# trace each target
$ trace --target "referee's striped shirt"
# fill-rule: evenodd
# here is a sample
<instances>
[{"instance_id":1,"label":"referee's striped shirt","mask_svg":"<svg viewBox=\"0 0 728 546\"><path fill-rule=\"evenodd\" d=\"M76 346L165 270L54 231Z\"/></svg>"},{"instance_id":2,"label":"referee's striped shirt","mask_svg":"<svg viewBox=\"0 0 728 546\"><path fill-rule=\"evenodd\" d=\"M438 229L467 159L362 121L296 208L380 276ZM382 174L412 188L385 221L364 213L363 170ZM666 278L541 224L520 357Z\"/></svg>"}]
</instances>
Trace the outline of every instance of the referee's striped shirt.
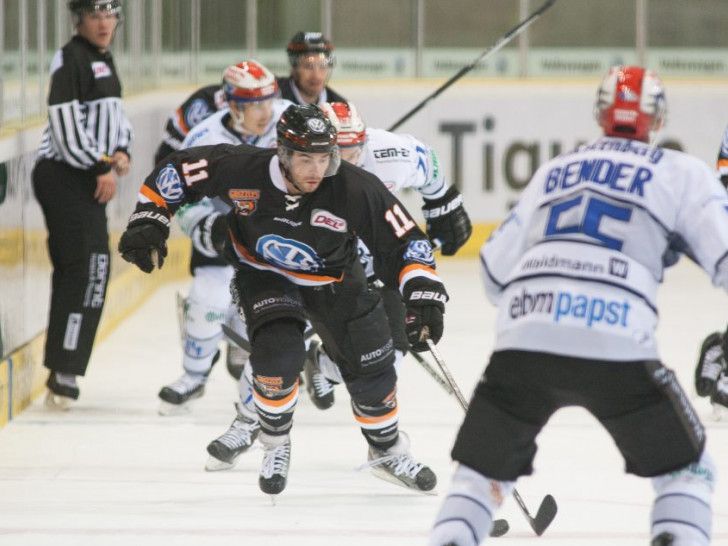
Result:
<instances>
[{"instance_id":1,"label":"referee's striped shirt","mask_svg":"<svg viewBox=\"0 0 728 546\"><path fill-rule=\"evenodd\" d=\"M51 81L48 103L48 125L44 131L37 159L49 159L63 162L73 167L100 174L110 171L111 165L107 159L119 150L129 154L132 132L131 125L123 110L121 100L121 86L110 52L103 53L85 39L76 35L64 47L56 52L50 67Z\"/></svg>"}]
</instances>

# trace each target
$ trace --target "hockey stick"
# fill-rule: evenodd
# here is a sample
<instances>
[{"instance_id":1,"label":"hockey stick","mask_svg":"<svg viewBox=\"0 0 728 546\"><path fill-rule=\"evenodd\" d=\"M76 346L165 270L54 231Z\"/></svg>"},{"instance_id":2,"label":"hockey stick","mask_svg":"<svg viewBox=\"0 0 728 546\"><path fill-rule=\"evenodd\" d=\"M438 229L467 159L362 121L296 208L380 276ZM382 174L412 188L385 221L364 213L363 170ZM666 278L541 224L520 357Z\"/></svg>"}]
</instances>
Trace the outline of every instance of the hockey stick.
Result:
<instances>
[{"instance_id":1,"label":"hockey stick","mask_svg":"<svg viewBox=\"0 0 728 546\"><path fill-rule=\"evenodd\" d=\"M500 49L516 36L525 30L533 23L548 9L554 4L555 0L547 0L543 5L500 38L495 44L484 51L470 64L462 68L453 76L396 122L387 129L392 132L427 105L431 101L470 71L480 62Z\"/></svg>"},{"instance_id":2,"label":"hockey stick","mask_svg":"<svg viewBox=\"0 0 728 546\"><path fill-rule=\"evenodd\" d=\"M221 325L223 332L228 339L234 343L239 347L249 353L251 352L251 346L250 342L237 333L234 329L223 323ZM314 334L313 328L308 328L304 333L304 341L305 341L312 337Z\"/></svg>"},{"instance_id":3,"label":"hockey stick","mask_svg":"<svg viewBox=\"0 0 728 546\"><path fill-rule=\"evenodd\" d=\"M546 495L540 505L535 517L532 517L517 489L514 488L513 495L519 507L529 523L534 532L539 536L543 534L556 516L558 507L554 498L552 495ZM457 385L455 381L433 341L427 336L425 340L430 351L461 404L464 410L467 411L468 405Z\"/></svg>"},{"instance_id":4,"label":"hockey stick","mask_svg":"<svg viewBox=\"0 0 728 546\"><path fill-rule=\"evenodd\" d=\"M433 368L431 364L418 353L413 351L409 352L414 358L435 380L448 394L452 395L454 392L446 380Z\"/></svg>"}]
</instances>

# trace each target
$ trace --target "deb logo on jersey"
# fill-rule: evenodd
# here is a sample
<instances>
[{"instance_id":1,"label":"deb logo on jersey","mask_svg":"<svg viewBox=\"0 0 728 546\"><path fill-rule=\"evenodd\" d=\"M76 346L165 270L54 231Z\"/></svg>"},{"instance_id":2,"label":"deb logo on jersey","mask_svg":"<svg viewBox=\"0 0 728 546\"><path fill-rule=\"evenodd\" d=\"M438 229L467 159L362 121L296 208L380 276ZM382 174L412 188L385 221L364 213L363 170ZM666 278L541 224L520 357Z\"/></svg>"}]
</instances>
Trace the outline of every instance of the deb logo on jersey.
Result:
<instances>
[{"instance_id":1,"label":"deb logo on jersey","mask_svg":"<svg viewBox=\"0 0 728 546\"><path fill-rule=\"evenodd\" d=\"M160 194L167 203L175 203L181 201L184 195L184 193L180 177L176 170L172 164L167 164L158 174L155 183Z\"/></svg>"},{"instance_id":2,"label":"deb logo on jersey","mask_svg":"<svg viewBox=\"0 0 728 546\"><path fill-rule=\"evenodd\" d=\"M243 216L250 216L257 208L257 203L260 198L260 190L252 190L234 189L228 191L228 195L234 205L233 209L236 214Z\"/></svg>"},{"instance_id":3,"label":"deb logo on jersey","mask_svg":"<svg viewBox=\"0 0 728 546\"><path fill-rule=\"evenodd\" d=\"M265 261L272 265L276 266L289 271L314 272L320 270L323 266L323 260L319 258L313 249L309 246L301 242L275 235L267 235L260 238L256 244L256 252L264 257Z\"/></svg>"}]
</instances>

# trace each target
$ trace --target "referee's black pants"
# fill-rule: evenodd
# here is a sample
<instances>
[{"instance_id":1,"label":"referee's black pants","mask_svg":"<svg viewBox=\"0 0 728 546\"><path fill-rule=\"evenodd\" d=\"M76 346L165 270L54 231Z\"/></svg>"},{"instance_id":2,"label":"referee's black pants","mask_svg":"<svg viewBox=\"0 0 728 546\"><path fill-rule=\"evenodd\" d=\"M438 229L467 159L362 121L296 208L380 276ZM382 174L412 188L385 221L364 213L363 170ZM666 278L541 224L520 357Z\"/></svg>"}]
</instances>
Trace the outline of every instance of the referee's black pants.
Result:
<instances>
[{"instance_id":1,"label":"referee's black pants","mask_svg":"<svg viewBox=\"0 0 728 546\"><path fill-rule=\"evenodd\" d=\"M35 166L32 177L35 196L42 207L48 232L48 249L53 268L49 318L44 363L50 370L77 375L85 375L104 304L110 267L109 239L105 204L100 204L94 197L96 186L96 175L53 160L41 160Z\"/></svg>"}]
</instances>

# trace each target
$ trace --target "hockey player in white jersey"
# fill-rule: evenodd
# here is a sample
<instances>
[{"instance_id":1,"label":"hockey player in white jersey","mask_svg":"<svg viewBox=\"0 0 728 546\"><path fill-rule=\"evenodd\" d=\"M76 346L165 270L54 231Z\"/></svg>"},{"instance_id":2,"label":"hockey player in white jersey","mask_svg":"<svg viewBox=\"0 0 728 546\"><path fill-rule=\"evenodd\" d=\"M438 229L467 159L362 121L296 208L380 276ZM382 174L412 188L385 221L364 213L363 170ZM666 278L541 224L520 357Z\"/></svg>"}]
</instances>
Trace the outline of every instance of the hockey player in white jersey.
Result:
<instances>
[{"instance_id":1,"label":"hockey player in white jersey","mask_svg":"<svg viewBox=\"0 0 728 546\"><path fill-rule=\"evenodd\" d=\"M230 208L217 198L204 200L182 208L176 215L181 227L192 239L193 247L190 269L194 278L185 304L183 327L184 343L183 365L184 373L180 378L160 390L160 414L169 415L189 411L189 402L204 395L204 386L213 364L219 355L218 345L222 337L221 322L238 320L231 305L230 284L234 270L219 254L213 242L226 238L224 216ZM285 109L293 103L279 97L277 82L273 74L258 61L250 60L228 67L223 74L223 90L229 107L214 114L193 128L184 139L181 149L212 144L244 144L268 148L276 145L276 123ZM228 360L233 355L242 362L228 362L242 366L248 355L230 344L228 348ZM241 387L245 393L243 400L249 396L247 383Z\"/></svg>"},{"instance_id":2,"label":"hockey player in white jersey","mask_svg":"<svg viewBox=\"0 0 728 546\"><path fill-rule=\"evenodd\" d=\"M353 103L333 102L321 104L321 108L337 130L337 138L343 160L350 162L377 176L394 195L405 188L416 189L421 195L424 202L422 209L426 220L426 231L431 240L441 246L442 254L447 256L455 254L467 241L472 233L472 224L464 207L462 195L456 187L448 185L434 150L411 135L393 133L385 130L368 127ZM396 367L410 348L404 329L405 310L398 292L387 288L377 281L374 269L374 259L365 244L360 239L359 246L360 258L372 285L379 290L386 307L397 355ZM318 348L316 358L307 359L304 366L307 390L314 404L321 409L327 409L334 404L334 384L344 383L338 368L323 349Z\"/></svg>"},{"instance_id":3,"label":"hockey player in white jersey","mask_svg":"<svg viewBox=\"0 0 728 546\"><path fill-rule=\"evenodd\" d=\"M728 361L725 356L728 352L728 332L713 332L703 341L695 372L695 386L696 392L699 396L709 398L713 409L712 417L716 420L728 420ZM719 149L717 161L717 172L723 185L728 189L728 128L725 129Z\"/></svg>"},{"instance_id":4,"label":"hockey player in white jersey","mask_svg":"<svg viewBox=\"0 0 728 546\"><path fill-rule=\"evenodd\" d=\"M710 544L715 466L705 448L706 432L674 374L660 362L655 337L657 323L656 290L663 277L663 255L677 239L717 285L728 290L728 196L711 169L694 156L651 146L650 134L662 127L666 113L663 86L652 70L629 66L612 68L599 87L594 111L605 136L549 161L537 170L516 207L481 250L482 273L488 298L499 307L495 349L474 394L451 453L458 466L430 536L430 546L475 546L487 538L495 513L520 476L531 474L537 437L553 413L564 406L582 406L597 418L614 440L631 474L651 479L655 494L650 521L652 546L701 546Z\"/></svg>"}]
</instances>

